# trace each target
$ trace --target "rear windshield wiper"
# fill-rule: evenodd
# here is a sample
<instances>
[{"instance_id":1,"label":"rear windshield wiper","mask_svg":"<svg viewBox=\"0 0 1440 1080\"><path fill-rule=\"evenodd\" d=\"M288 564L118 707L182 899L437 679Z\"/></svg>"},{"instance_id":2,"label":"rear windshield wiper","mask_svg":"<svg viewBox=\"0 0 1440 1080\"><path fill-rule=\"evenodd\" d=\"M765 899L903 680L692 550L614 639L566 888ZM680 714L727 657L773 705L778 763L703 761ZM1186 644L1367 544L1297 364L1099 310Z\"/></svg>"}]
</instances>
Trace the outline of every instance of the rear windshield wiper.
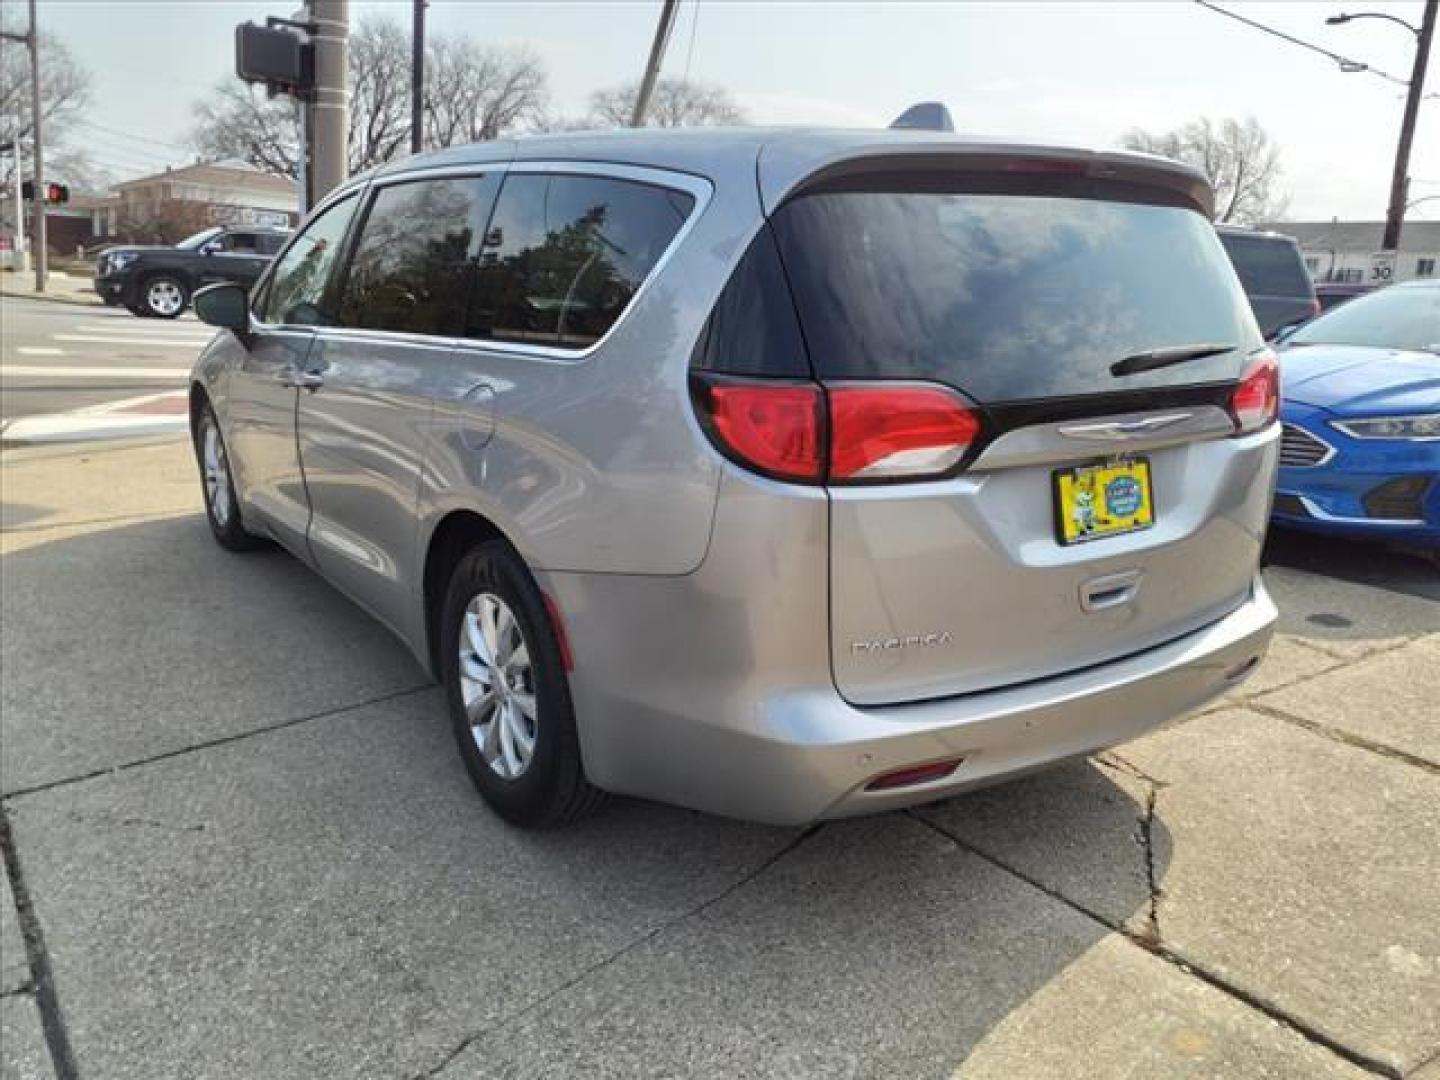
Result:
<instances>
[{"instance_id":1,"label":"rear windshield wiper","mask_svg":"<svg viewBox=\"0 0 1440 1080\"><path fill-rule=\"evenodd\" d=\"M1198 343L1163 347L1130 355L1112 364L1110 368L1111 374L1116 377L1144 372L1179 363L1213 356L1235 350L1234 344Z\"/></svg>"}]
</instances>

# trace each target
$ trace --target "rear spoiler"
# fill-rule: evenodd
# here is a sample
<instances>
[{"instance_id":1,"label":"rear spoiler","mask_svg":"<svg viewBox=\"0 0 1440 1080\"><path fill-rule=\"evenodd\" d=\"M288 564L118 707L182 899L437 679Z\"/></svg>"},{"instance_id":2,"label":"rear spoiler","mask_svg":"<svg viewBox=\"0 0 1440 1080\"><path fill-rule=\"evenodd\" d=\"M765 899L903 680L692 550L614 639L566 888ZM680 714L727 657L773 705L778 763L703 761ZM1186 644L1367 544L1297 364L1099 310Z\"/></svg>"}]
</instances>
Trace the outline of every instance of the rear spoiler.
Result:
<instances>
[{"instance_id":1,"label":"rear spoiler","mask_svg":"<svg viewBox=\"0 0 1440 1080\"><path fill-rule=\"evenodd\" d=\"M1214 192L1204 175L1192 167L1160 157L1117 151L1094 151L995 143L987 144L896 132L898 139L843 149L835 146L831 155L810 155L811 161L798 160L809 146L790 149L780 140L762 148L757 172L767 215L785 202L800 195L831 191L875 190L878 186L899 183L902 190L933 190L1000 191L1023 186L1032 189L1049 185L1099 197L1112 193L1133 199L1183 205L1213 218Z\"/></svg>"}]
</instances>

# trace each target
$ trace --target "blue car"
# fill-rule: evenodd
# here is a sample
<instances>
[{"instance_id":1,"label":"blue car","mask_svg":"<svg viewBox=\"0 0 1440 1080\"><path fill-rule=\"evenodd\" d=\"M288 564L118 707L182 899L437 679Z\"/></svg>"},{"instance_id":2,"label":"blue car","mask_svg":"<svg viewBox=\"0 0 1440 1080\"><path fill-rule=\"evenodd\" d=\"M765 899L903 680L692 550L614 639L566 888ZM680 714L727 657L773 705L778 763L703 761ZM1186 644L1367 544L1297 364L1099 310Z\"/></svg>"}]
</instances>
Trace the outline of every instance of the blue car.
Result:
<instances>
[{"instance_id":1,"label":"blue car","mask_svg":"<svg viewBox=\"0 0 1440 1080\"><path fill-rule=\"evenodd\" d=\"M1281 342L1283 440L1273 519L1278 524L1319 532L1388 539L1429 550L1440 550L1440 285L1440 281L1399 284L1350 301L1301 326Z\"/></svg>"}]
</instances>

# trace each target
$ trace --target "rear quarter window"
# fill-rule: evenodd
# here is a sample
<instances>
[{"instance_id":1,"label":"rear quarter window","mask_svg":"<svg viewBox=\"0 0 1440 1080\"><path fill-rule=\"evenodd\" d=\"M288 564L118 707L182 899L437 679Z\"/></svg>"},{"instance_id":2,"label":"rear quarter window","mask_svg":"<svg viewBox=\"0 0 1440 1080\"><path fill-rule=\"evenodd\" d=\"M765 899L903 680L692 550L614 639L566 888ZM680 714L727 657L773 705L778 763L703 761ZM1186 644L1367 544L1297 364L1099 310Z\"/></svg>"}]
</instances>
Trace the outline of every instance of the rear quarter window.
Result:
<instances>
[{"instance_id":1,"label":"rear quarter window","mask_svg":"<svg viewBox=\"0 0 1440 1080\"><path fill-rule=\"evenodd\" d=\"M597 176L512 173L505 178L485 239L475 300L471 306L465 334L475 338L579 349L595 343L615 323L675 237L695 205L690 194L647 183Z\"/></svg>"},{"instance_id":2,"label":"rear quarter window","mask_svg":"<svg viewBox=\"0 0 1440 1080\"><path fill-rule=\"evenodd\" d=\"M1090 394L1235 379L1245 354L1262 344L1252 317L1209 220L1189 208L1060 196L915 192L844 192L804 196L781 208L773 222L812 363L822 378L906 378L944 382L985 403ZM1230 344L1234 349L1213 357L1122 377L1112 376L1109 365L1128 355L1167 346L1199 343Z\"/></svg>"}]
</instances>

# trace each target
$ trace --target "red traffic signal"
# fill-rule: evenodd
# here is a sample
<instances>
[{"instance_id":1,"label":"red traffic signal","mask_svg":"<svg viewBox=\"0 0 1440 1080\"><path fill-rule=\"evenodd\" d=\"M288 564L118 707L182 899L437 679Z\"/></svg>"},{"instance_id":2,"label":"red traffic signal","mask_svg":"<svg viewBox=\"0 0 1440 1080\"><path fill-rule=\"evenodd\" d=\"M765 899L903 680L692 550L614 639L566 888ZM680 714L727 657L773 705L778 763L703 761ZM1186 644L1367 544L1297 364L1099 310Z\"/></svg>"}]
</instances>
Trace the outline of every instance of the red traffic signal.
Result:
<instances>
[{"instance_id":1,"label":"red traffic signal","mask_svg":"<svg viewBox=\"0 0 1440 1080\"><path fill-rule=\"evenodd\" d=\"M69 199L69 191L67 185L52 182L46 185L46 203L56 205L67 203Z\"/></svg>"}]
</instances>

